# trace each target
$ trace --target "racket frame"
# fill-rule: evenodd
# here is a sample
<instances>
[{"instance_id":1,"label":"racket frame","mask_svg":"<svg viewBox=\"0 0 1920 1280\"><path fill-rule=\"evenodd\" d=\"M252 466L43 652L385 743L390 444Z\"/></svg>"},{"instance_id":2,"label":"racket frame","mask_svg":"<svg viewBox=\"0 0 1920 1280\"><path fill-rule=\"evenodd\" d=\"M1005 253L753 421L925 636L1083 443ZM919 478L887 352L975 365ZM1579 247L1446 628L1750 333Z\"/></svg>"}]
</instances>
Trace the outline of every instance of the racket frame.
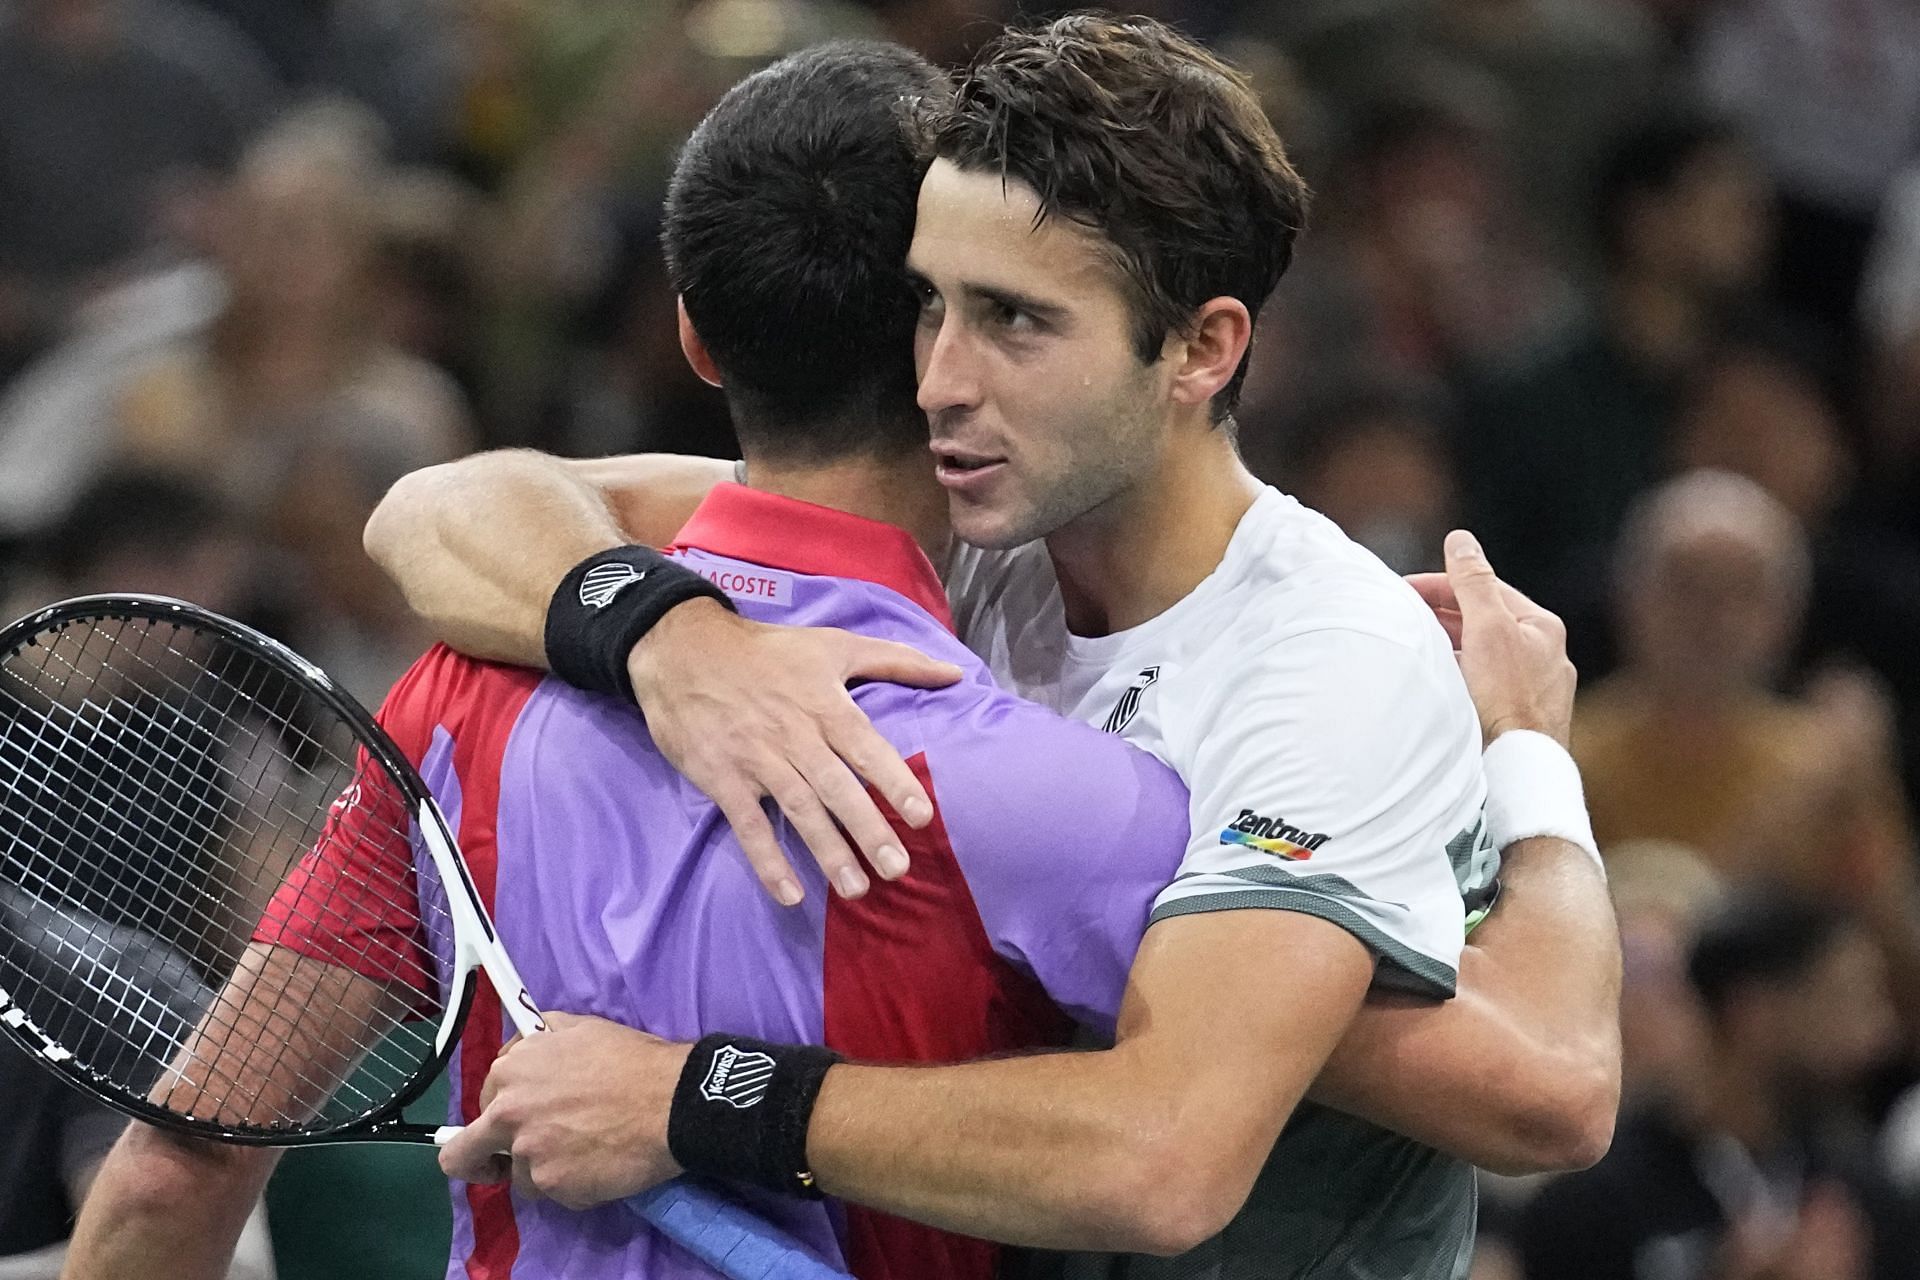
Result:
<instances>
[{"instance_id":1,"label":"racket frame","mask_svg":"<svg viewBox=\"0 0 1920 1280\"><path fill-rule=\"evenodd\" d=\"M442 1014L432 1059L388 1102L321 1129L235 1130L211 1121L191 1120L122 1090L86 1068L29 1019L8 993L0 992L0 1028L74 1087L136 1120L201 1139L254 1147L318 1146L377 1141L443 1145L461 1130L458 1126L422 1126L405 1121L401 1114L444 1072L472 1005L482 971L499 995L505 1015L523 1035L544 1029L544 1021L501 943L440 808L409 761L366 710L313 663L269 636L190 602L155 595L109 594L73 598L44 608L0 630L0 662L52 628L91 617L176 623L215 633L300 679L353 728L360 743L400 789L445 889L454 933L454 977L461 989ZM629 1208L694 1256L734 1280L845 1280L846 1275L747 1209L697 1182L681 1178L626 1199Z\"/></svg>"},{"instance_id":2,"label":"racket frame","mask_svg":"<svg viewBox=\"0 0 1920 1280\"><path fill-rule=\"evenodd\" d=\"M320 668L284 644L241 623L187 601L157 595L105 594L68 599L41 609L0 630L0 662L40 642L41 637L76 622L106 619L170 624L216 635L295 679L347 723L361 746L399 789L446 891L454 938L453 975L460 989L447 1001L435 1034L433 1056L389 1099L356 1115L321 1126L289 1126L283 1129L236 1128L210 1119L191 1119L131 1093L86 1065L30 1019L11 993L0 988L0 1029L73 1086L129 1117L181 1134L243 1146L285 1147L384 1142L444 1145L459 1127L419 1125L405 1120L402 1115L446 1070L475 997L479 973L485 972L513 1026L522 1034L545 1029L544 1020L502 945L441 809L410 762L370 714Z\"/></svg>"}]
</instances>

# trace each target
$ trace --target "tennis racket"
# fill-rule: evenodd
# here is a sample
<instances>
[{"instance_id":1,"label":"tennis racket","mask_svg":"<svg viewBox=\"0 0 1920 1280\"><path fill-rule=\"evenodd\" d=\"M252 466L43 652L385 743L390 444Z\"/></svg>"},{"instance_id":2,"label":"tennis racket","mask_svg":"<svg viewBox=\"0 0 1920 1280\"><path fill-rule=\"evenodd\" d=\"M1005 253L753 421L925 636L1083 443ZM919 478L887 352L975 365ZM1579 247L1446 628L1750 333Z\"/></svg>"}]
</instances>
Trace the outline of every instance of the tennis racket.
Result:
<instances>
[{"instance_id":1,"label":"tennis racket","mask_svg":"<svg viewBox=\"0 0 1920 1280\"><path fill-rule=\"evenodd\" d=\"M364 709L310 662L253 629L183 601L130 595L85 597L54 605L0 630L0 1026L46 1068L136 1120L231 1144L285 1146L364 1141L444 1144L459 1129L411 1124L401 1114L449 1064L484 973L511 1024L525 1035L544 1030L540 1013L500 942L441 811L410 763ZM719 1192L681 1180L628 1201L649 1223L733 1280L806 1280L843 1275Z\"/></svg>"}]
</instances>

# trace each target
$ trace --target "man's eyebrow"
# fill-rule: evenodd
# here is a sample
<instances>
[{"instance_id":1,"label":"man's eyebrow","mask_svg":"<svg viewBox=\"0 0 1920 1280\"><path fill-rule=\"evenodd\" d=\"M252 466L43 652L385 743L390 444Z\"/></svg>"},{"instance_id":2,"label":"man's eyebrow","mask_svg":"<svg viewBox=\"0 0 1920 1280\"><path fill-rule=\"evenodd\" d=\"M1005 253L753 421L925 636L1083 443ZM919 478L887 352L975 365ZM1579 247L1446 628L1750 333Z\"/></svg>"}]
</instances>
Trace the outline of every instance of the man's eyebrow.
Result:
<instances>
[{"instance_id":1,"label":"man's eyebrow","mask_svg":"<svg viewBox=\"0 0 1920 1280\"><path fill-rule=\"evenodd\" d=\"M1014 289L968 282L962 282L962 290L967 296L1030 315L1043 321L1056 321L1066 315L1066 307L1044 301Z\"/></svg>"}]
</instances>

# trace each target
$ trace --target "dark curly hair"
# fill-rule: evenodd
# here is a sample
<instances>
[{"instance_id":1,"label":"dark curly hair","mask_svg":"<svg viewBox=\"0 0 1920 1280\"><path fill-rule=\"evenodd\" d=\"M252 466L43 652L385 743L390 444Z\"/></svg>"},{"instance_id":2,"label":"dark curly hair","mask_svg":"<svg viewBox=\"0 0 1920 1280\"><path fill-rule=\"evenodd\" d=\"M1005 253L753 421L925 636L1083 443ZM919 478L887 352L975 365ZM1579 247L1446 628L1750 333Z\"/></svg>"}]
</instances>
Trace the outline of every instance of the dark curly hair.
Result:
<instances>
[{"instance_id":1,"label":"dark curly hair","mask_svg":"<svg viewBox=\"0 0 1920 1280\"><path fill-rule=\"evenodd\" d=\"M1198 307L1219 295L1237 298L1256 317L1291 261L1294 241L1303 228L1310 195L1244 75L1201 46L1153 19L1077 12L1032 29L1008 31L985 45L958 80L951 98L934 103L921 116L922 142L929 154L966 170L993 172L1027 185L1038 195L1041 221L1057 215L1090 229L1106 240L1129 293L1135 348L1142 362L1155 360L1169 332L1187 332ZM1247 367L1246 358L1213 403L1215 421L1226 419L1238 402Z\"/></svg>"}]
</instances>

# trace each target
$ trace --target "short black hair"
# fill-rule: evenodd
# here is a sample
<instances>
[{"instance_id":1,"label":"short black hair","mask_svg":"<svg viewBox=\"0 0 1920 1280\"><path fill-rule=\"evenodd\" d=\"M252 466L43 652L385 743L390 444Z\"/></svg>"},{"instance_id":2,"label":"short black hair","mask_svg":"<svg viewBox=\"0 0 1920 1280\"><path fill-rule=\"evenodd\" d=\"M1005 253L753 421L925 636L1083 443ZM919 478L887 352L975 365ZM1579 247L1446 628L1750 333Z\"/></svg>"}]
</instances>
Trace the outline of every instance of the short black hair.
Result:
<instances>
[{"instance_id":1,"label":"short black hair","mask_svg":"<svg viewBox=\"0 0 1920 1280\"><path fill-rule=\"evenodd\" d=\"M1617 136L1602 165L1595 195L1595 230L1605 263L1617 266L1624 251L1625 212L1631 203L1643 196L1671 191L1695 162L1707 155L1740 145L1740 135L1731 123L1690 104L1665 104Z\"/></svg>"},{"instance_id":2,"label":"short black hair","mask_svg":"<svg viewBox=\"0 0 1920 1280\"><path fill-rule=\"evenodd\" d=\"M1762 986L1779 987L1807 974L1854 924L1844 910L1812 896L1770 886L1741 892L1708 917L1701 927L1690 954L1689 971L1691 982L1710 1014L1718 1019L1738 994Z\"/></svg>"},{"instance_id":3,"label":"short black hair","mask_svg":"<svg viewBox=\"0 0 1920 1280\"><path fill-rule=\"evenodd\" d=\"M667 198L661 235L670 279L723 378L743 448L809 461L925 446L926 430L916 405L911 345L918 311L904 272L924 162L915 143L910 120L923 102L948 92L944 74L916 54L888 43L844 41L813 47L779 61L735 85L696 127L679 157Z\"/></svg>"}]
</instances>

